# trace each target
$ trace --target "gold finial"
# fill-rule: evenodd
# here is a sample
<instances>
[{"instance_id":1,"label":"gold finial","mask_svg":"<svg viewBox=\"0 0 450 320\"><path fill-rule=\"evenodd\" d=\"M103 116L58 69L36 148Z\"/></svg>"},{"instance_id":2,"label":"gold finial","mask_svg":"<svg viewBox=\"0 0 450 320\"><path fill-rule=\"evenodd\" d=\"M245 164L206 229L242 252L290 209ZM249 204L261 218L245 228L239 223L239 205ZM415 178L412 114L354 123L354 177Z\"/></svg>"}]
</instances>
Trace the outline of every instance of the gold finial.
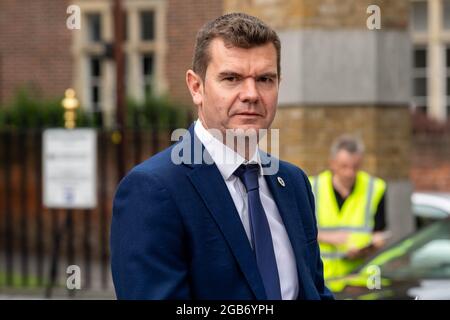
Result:
<instances>
[{"instance_id":1,"label":"gold finial","mask_svg":"<svg viewBox=\"0 0 450 320\"><path fill-rule=\"evenodd\" d=\"M75 128L76 124L76 116L75 111L78 107L79 106L79 102L77 98L75 96L76 94L74 89L70 88L65 91L65 97L62 101L62 106L64 107L65 111L64 117L65 121L65 128L67 129L71 129Z\"/></svg>"}]
</instances>

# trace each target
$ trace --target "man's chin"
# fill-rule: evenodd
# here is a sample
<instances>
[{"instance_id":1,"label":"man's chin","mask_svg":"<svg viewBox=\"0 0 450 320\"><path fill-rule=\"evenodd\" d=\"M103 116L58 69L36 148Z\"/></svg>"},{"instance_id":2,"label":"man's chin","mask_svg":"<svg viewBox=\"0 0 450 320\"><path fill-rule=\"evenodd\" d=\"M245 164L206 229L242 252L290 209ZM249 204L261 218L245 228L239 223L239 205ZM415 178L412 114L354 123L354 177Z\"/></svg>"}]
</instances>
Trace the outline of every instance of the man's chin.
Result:
<instances>
[{"instance_id":1,"label":"man's chin","mask_svg":"<svg viewBox=\"0 0 450 320\"><path fill-rule=\"evenodd\" d=\"M260 123L240 123L236 124L232 124L234 125L230 126L230 129L236 130L251 131L257 131L265 129L269 129L267 128L269 127L264 124Z\"/></svg>"},{"instance_id":2,"label":"man's chin","mask_svg":"<svg viewBox=\"0 0 450 320\"><path fill-rule=\"evenodd\" d=\"M262 130L267 129L260 126L256 126L242 125L243 126L238 126L230 128L228 132L230 133L228 134L233 134L239 136L251 136L258 135L258 133Z\"/></svg>"}]
</instances>

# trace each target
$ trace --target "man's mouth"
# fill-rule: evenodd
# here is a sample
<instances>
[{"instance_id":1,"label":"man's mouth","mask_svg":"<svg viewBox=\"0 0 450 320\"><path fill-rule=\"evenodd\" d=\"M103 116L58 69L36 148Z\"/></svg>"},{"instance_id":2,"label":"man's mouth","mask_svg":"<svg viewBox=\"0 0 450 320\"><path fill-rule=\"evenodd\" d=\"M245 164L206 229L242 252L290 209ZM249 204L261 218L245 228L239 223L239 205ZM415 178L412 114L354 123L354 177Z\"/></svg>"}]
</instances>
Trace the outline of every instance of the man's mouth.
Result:
<instances>
[{"instance_id":1,"label":"man's mouth","mask_svg":"<svg viewBox=\"0 0 450 320\"><path fill-rule=\"evenodd\" d=\"M235 114L238 116L242 116L257 117L261 117L262 115L258 113L250 112L242 112Z\"/></svg>"}]
</instances>

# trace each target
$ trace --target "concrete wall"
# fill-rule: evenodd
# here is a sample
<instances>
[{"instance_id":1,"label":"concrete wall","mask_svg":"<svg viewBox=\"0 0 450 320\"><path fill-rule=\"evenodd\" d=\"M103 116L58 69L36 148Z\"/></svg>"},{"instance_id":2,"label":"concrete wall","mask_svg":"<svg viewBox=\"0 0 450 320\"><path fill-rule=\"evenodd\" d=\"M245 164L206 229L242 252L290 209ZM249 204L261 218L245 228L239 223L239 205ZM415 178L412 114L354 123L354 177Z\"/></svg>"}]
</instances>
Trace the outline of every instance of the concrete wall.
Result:
<instances>
[{"instance_id":1,"label":"concrete wall","mask_svg":"<svg viewBox=\"0 0 450 320\"><path fill-rule=\"evenodd\" d=\"M259 17L277 29L282 42L282 79L279 101L279 109L273 127L280 128L280 149L281 157L302 167L310 174L316 174L327 167L329 147L334 138L341 133L355 133L365 141L367 152L363 169L388 181L388 222L396 240L413 230L413 221L410 211L410 195L412 188L409 181L411 138L411 125L408 107L411 95L410 85L411 47L408 25L409 11L409 0L386 1L362 0L224 0L225 12L243 11ZM378 5L381 10L381 30L368 30L366 22L370 15L367 11L368 5Z\"/></svg>"}]
</instances>

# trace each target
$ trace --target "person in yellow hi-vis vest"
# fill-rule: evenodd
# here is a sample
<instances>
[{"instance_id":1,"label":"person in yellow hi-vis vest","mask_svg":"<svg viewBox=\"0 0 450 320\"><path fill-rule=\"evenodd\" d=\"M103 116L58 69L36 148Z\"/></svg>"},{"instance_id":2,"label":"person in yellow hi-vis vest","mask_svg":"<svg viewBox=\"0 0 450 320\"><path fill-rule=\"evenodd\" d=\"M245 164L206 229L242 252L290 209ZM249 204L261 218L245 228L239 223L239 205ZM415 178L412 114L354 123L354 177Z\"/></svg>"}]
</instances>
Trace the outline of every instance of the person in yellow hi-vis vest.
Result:
<instances>
[{"instance_id":1,"label":"person in yellow hi-vis vest","mask_svg":"<svg viewBox=\"0 0 450 320\"><path fill-rule=\"evenodd\" d=\"M330 155L330 169L310 178L315 200L317 220L319 230L318 237L324 268L324 280L345 275L351 272L359 266L367 256L384 245L386 237L385 206L386 183L381 179L372 176L360 169L363 160L364 146L360 140L349 135L344 135L337 138L332 145Z\"/></svg>"}]
</instances>

